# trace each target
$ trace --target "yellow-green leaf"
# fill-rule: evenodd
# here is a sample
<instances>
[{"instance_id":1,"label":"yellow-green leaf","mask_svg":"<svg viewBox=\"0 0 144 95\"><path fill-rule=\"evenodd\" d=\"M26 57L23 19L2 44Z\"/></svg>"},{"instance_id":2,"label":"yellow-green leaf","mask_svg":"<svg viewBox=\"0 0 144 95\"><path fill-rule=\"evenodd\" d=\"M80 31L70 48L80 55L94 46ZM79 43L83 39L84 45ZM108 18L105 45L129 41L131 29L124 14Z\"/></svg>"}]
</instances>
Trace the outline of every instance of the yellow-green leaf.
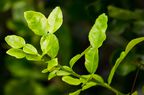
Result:
<instances>
[{"instance_id":1,"label":"yellow-green leaf","mask_svg":"<svg viewBox=\"0 0 144 95\"><path fill-rule=\"evenodd\" d=\"M62 80L67 83L71 85L80 85L81 81L79 79L71 77L72 76L66 76L62 77Z\"/></svg>"},{"instance_id":2,"label":"yellow-green leaf","mask_svg":"<svg viewBox=\"0 0 144 95\"><path fill-rule=\"evenodd\" d=\"M6 37L5 36L5 40L9 46L10 45L12 48L17 48L15 49L23 47L25 45L25 41L22 37L14 35L10 35Z\"/></svg>"},{"instance_id":3,"label":"yellow-green leaf","mask_svg":"<svg viewBox=\"0 0 144 95\"><path fill-rule=\"evenodd\" d=\"M32 54L38 54L37 50L34 46L30 44L26 44L23 48L23 50L25 53Z\"/></svg>"},{"instance_id":4,"label":"yellow-green leaf","mask_svg":"<svg viewBox=\"0 0 144 95\"><path fill-rule=\"evenodd\" d=\"M28 24L28 27L37 35L43 35L47 33L49 28L48 21L47 23L47 18L42 14L40 12L30 11L26 11L25 13L24 11L24 16Z\"/></svg>"},{"instance_id":5,"label":"yellow-green leaf","mask_svg":"<svg viewBox=\"0 0 144 95\"><path fill-rule=\"evenodd\" d=\"M95 73L97 69L99 60L98 51L98 49L96 48L91 48L86 52L85 57L85 66L88 72L91 73Z\"/></svg>"},{"instance_id":6,"label":"yellow-green leaf","mask_svg":"<svg viewBox=\"0 0 144 95\"><path fill-rule=\"evenodd\" d=\"M63 17L62 12L60 8L61 7L57 7L54 9L53 10L50 14L48 18L49 30L50 33L53 33L57 31L62 24L63 20Z\"/></svg>"},{"instance_id":7,"label":"yellow-green leaf","mask_svg":"<svg viewBox=\"0 0 144 95\"><path fill-rule=\"evenodd\" d=\"M79 95L81 91L81 89L78 90L69 94L70 95Z\"/></svg>"},{"instance_id":8,"label":"yellow-green leaf","mask_svg":"<svg viewBox=\"0 0 144 95\"><path fill-rule=\"evenodd\" d=\"M24 50L12 48L10 49L6 52L6 53L14 57L19 58L23 58L27 55L22 51Z\"/></svg>"},{"instance_id":9,"label":"yellow-green leaf","mask_svg":"<svg viewBox=\"0 0 144 95\"><path fill-rule=\"evenodd\" d=\"M49 34L42 36L41 40L40 41L41 50L43 51L43 54L47 54L52 58L56 57L58 53L59 47L59 43L57 37L53 34L49 33Z\"/></svg>"},{"instance_id":10,"label":"yellow-green leaf","mask_svg":"<svg viewBox=\"0 0 144 95\"><path fill-rule=\"evenodd\" d=\"M103 42L106 38L106 34L105 34L107 27L107 23L108 19L106 15L104 13L102 14L96 19L95 23L89 33L89 38L90 44L92 47L96 47L99 48L102 44Z\"/></svg>"},{"instance_id":11,"label":"yellow-green leaf","mask_svg":"<svg viewBox=\"0 0 144 95\"><path fill-rule=\"evenodd\" d=\"M108 78L108 84L111 84L114 74L119 65L123 60L125 57L134 46L143 41L144 41L144 37L139 37L141 38L137 38L130 41L126 47L125 51L123 51L120 55L120 57L116 60L115 64L111 70L111 71Z\"/></svg>"}]
</instances>

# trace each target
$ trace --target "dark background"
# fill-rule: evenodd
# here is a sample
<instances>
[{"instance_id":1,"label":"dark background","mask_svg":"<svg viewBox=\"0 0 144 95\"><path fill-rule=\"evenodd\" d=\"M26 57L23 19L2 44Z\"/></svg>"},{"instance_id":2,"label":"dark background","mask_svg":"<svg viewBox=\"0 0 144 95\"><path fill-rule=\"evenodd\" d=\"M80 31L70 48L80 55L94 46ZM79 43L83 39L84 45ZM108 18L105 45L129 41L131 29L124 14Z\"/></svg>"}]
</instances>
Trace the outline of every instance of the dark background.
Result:
<instances>
[{"instance_id":1,"label":"dark background","mask_svg":"<svg viewBox=\"0 0 144 95\"><path fill-rule=\"evenodd\" d=\"M114 64L117 57L119 57L120 52L125 49L126 46L129 41L135 38L144 36L144 0L0 0L0 95L68 95L69 92L75 91L78 87L74 86L70 86L63 82L62 82L60 77L56 77L50 81L47 80L47 75L40 72L45 68L45 64L37 62L29 61L25 59L17 59L10 56L5 53L9 48L4 39L7 35L15 34L23 37L27 42L32 44L40 50L39 41L40 37L33 34L33 32L28 28L25 20L23 15L24 11L32 10L41 12L47 17L52 10L57 6L61 7L63 14L64 21L62 26L56 33L60 43L59 59L59 63L63 65L68 65L70 58L79 53L89 46L88 37L88 33L94 23L96 18L102 13L106 13L109 17L107 33L107 38L103 45L100 49L100 60L98 69L97 73L103 77L105 81L106 81L111 68ZM116 73L112 82L112 87L117 89L124 93L130 92L134 81L137 70L139 70L137 79L136 84L133 91L138 90L140 95L144 95L144 43L141 43L132 50L121 64L118 69ZM81 93L81 95L116 95L105 88L99 87L93 87ZM74 67L75 71L80 74L88 74L83 64L84 62L84 58L80 59Z\"/></svg>"}]
</instances>

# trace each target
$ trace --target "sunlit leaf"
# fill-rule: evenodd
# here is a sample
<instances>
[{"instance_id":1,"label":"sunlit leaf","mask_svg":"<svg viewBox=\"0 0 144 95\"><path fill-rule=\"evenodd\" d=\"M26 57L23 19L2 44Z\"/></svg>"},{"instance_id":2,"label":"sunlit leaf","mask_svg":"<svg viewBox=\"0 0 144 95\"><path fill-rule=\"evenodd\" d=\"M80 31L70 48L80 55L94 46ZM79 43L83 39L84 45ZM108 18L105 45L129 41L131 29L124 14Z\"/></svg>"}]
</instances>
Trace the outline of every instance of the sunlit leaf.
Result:
<instances>
[{"instance_id":1,"label":"sunlit leaf","mask_svg":"<svg viewBox=\"0 0 144 95\"><path fill-rule=\"evenodd\" d=\"M59 70L56 74L58 76L66 76L71 74L71 73L63 70Z\"/></svg>"},{"instance_id":2,"label":"sunlit leaf","mask_svg":"<svg viewBox=\"0 0 144 95\"><path fill-rule=\"evenodd\" d=\"M94 79L98 82L103 83L104 83L104 82L103 78L99 75L95 74L93 74L92 78L93 76L93 80Z\"/></svg>"},{"instance_id":3,"label":"sunlit leaf","mask_svg":"<svg viewBox=\"0 0 144 95\"><path fill-rule=\"evenodd\" d=\"M85 90L89 88L97 85L97 83L93 82L87 82L82 88L82 90Z\"/></svg>"},{"instance_id":4,"label":"sunlit leaf","mask_svg":"<svg viewBox=\"0 0 144 95\"><path fill-rule=\"evenodd\" d=\"M70 95L79 95L81 91L81 89L78 90L69 94Z\"/></svg>"},{"instance_id":5,"label":"sunlit leaf","mask_svg":"<svg viewBox=\"0 0 144 95\"><path fill-rule=\"evenodd\" d=\"M129 42L125 50L126 51L123 51L120 55L120 57L116 60L115 64L111 70L111 71L108 78L108 84L111 84L111 82L113 78L115 72L119 65L123 60L125 57L134 46L143 41L144 41L144 37L140 37L140 38L133 39L133 40Z\"/></svg>"},{"instance_id":6,"label":"sunlit leaf","mask_svg":"<svg viewBox=\"0 0 144 95\"><path fill-rule=\"evenodd\" d=\"M6 53L14 57L19 58L23 58L27 55L20 49L16 49L12 48L10 49L6 52Z\"/></svg>"},{"instance_id":7,"label":"sunlit leaf","mask_svg":"<svg viewBox=\"0 0 144 95\"><path fill-rule=\"evenodd\" d=\"M50 14L48 18L49 30L50 33L53 33L57 31L62 24L63 20L62 12L60 8L61 7L57 7L54 9L53 10Z\"/></svg>"},{"instance_id":8,"label":"sunlit leaf","mask_svg":"<svg viewBox=\"0 0 144 95\"><path fill-rule=\"evenodd\" d=\"M47 54L51 57L53 58L57 56L59 48L59 43L57 37L53 34L49 33L49 34L42 36L41 40L40 41L41 48L43 52L43 54Z\"/></svg>"},{"instance_id":9,"label":"sunlit leaf","mask_svg":"<svg viewBox=\"0 0 144 95\"><path fill-rule=\"evenodd\" d=\"M23 48L23 50L25 53L32 54L38 54L37 50L34 46L30 44L26 44Z\"/></svg>"},{"instance_id":10,"label":"sunlit leaf","mask_svg":"<svg viewBox=\"0 0 144 95\"><path fill-rule=\"evenodd\" d=\"M92 47L95 47L99 48L102 44L103 42L106 38L106 34L105 34L107 27L107 23L108 19L106 15L104 14L100 15L96 20L95 23L89 33L89 40Z\"/></svg>"},{"instance_id":11,"label":"sunlit leaf","mask_svg":"<svg viewBox=\"0 0 144 95\"><path fill-rule=\"evenodd\" d=\"M24 46L25 45L25 41L22 37L14 35L10 35L6 37L5 38L5 42L6 40L7 44L14 48L20 48Z\"/></svg>"},{"instance_id":12,"label":"sunlit leaf","mask_svg":"<svg viewBox=\"0 0 144 95\"><path fill-rule=\"evenodd\" d=\"M44 15L39 12L31 11L26 11L25 13L24 11L24 16L27 22L29 27L35 34L39 35L43 35L47 33L48 31L49 26L47 20L47 19Z\"/></svg>"},{"instance_id":13,"label":"sunlit leaf","mask_svg":"<svg viewBox=\"0 0 144 95\"><path fill-rule=\"evenodd\" d=\"M77 55L73 57L70 61L70 64L69 62L71 69L73 66L76 62L81 56L82 55L78 54Z\"/></svg>"},{"instance_id":14,"label":"sunlit leaf","mask_svg":"<svg viewBox=\"0 0 144 95\"><path fill-rule=\"evenodd\" d=\"M47 62L48 63L47 68L49 72L53 67L54 67L58 65L58 59L56 58L53 59Z\"/></svg>"},{"instance_id":15,"label":"sunlit leaf","mask_svg":"<svg viewBox=\"0 0 144 95\"><path fill-rule=\"evenodd\" d=\"M27 60L36 61L40 61L41 60L41 56L39 55L26 54L26 58Z\"/></svg>"},{"instance_id":16,"label":"sunlit leaf","mask_svg":"<svg viewBox=\"0 0 144 95\"><path fill-rule=\"evenodd\" d=\"M79 79L71 77L72 76L66 76L62 77L62 80L67 83L71 85L79 85L81 82Z\"/></svg>"},{"instance_id":17,"label":"sunlit leaf","mask_svg":"<svg viewBox=\"0 0 144 95\"><path fill-rule=\"evenodd\" d=\"M89 79L90 79L91 75L81 75L80 80L81 82L85 84Z\"/></svg>"},{"instance_id":18,"label":"sunlit leaf","mask_svg":"<svg viewBox=\"0 0 144 95\"><path fill-rule=\"evenodd\" d=\"M90 48L88 52L86 52L85 57L86 62L85 60L85 66L88 72L91 73L95 73L98 66L99 58L98 53L98 49L96 48Z\"/></svg>"},{"instance_id":19,"label":"sunlit leaf","mask_svg":"<svg viewBox=\"0 0 144 95\"><path fill-rule=\"evenodd\" d=\"M55 70L51 72L50 72L48 76L48 80L50 80L56 76L56 72L59 70Z\"/></svg>"}]
</instances>

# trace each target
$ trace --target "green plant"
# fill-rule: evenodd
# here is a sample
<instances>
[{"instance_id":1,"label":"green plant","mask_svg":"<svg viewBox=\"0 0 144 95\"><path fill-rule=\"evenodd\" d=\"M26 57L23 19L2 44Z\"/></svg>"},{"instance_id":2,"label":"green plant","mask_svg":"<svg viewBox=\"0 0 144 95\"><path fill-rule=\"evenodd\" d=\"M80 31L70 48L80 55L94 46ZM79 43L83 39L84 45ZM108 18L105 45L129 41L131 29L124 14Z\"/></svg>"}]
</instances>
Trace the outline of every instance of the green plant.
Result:
<instances>
[{"instance_id":1,"label":"green plant","mask_svg":"<svg viewBox=\"0 0 144 95\"><path fill-rule=\"evenodd\" d=\"M42 71L42 73L49 73L48 76L48 81L56 76L61 76L63 81L71 85L81 85L82 88L77 90L77 91L71 93L68 95L79 95L81 91L83 91L91 87L96 86L101 86L109 89L118 95L128 95L131 93L125 94L123 93L110 86L111 83L116 70L122 61L133 47L144 40L144 36L133 40L129 42L125 50L121 53L119 58L117 59L115 64L111 70L107 82L105 82L101 76L95 73L98 67L99 59L99 47L101 47L103 43L103 42L106 38L106 33L108 17L103 13L96 19L95 23L89 33L88 37L90 42L90 46L80 54L78 54L71 59L69 63L70 66L63 66L58 63L58 59L57 57L59 49L59 43L57 38L54 33L59 29L62 24L63 20L62 12L61 11L60 7L56 7L50 14L48 18L47 18L42 14L38 12L31 11L27 11L23 14L28 24L28 27L37 35L41 36L40 43L40 45L42 53L38 53L38 51L33 45L26 43L24 39L22 37L14 35L10 35L4 38L9 46L13 47L7 51L7 55L8 54L17 58L22 58L26 57L27 60L40 61L41 61L47 64L47 68ZM80 75L76 73L73 69L74 64L83 56L85 56L85 63L84 63L86 68L89 73L88 75ZM137 92L134 92L133 95L137 95Z\"/></svg>"}]
</instances>

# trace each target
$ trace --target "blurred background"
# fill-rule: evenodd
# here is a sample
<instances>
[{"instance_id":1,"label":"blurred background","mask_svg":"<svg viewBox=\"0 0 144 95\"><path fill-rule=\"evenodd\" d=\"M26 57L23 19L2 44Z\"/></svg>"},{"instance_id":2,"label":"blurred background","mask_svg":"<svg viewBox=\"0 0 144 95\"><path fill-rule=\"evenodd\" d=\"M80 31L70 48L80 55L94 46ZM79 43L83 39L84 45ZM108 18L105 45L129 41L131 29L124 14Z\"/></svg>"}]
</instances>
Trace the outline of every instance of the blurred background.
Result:
<instances>
[{"instance_id":1,"label":"blurred background","mask_svg":"<svg viewBox=\"0 0 144 95\"><path fill-rule=\"evenodd\" d=\"M17 59L8 55L7 56L5 52L10 48L3 39L8 35L15 34L23 37L27 42L33 44L40 51L39 41L40 37L35 35L27 26L26 22L23 15L24 11L32 10L41 12L47 17L52 10L57 6L60 6L62 10L64 18L63 26L55 33L59 39L60 44L59 59L59 63L63 65L68 65L70 58L79 53L89 46L88 38L88 34L98 15L105 13L108 15L109 19L107 33L107 39L104 43L100 50L100 58L99 67L97 73L103 77L105 82L111 69L114 64L117 57L119 57L120 52L125 49L126 46L129 41L135 38L144 36L144 0L0 0L0 95L68 95L69 92L72 92L81 87L77 86L70 86L63 82L62 82L60 77L57 77L49 81L47 79L47 75L40 72L45 68L45 64L38 62L28 61L25 59ZM129 53L125 59L120 65L115 75L111 86L125 93L130 92L138 69L139 71L136 83L134 90L138 90L139 95L144 95L144 42L138 45ZM116 95L107 89L97 86L99 87L93 87L81 93L81 95ZM83 64L84 62L84 58L80 59L74 67L75 71L80 74L88 74Z\"/></svg>"}]
</instances>

